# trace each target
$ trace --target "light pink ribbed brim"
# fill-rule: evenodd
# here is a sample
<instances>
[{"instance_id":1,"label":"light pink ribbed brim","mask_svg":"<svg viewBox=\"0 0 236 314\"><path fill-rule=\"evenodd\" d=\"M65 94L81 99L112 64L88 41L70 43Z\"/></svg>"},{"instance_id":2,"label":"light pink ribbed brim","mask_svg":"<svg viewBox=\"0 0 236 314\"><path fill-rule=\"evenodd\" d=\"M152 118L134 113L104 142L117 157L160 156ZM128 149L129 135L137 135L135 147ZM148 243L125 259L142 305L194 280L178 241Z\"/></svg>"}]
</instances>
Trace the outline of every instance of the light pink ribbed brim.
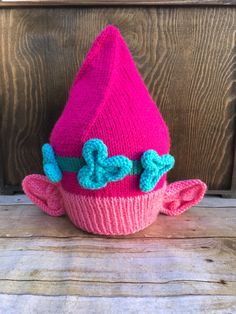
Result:
<instances>
[{"instance_id":1,"label":"light pink ribbed brim","mask_svg":"<svg viewBox=\"0 0 236 314\"><path fill-rule=\"evenodd\" d=\"M62 193L65 207L67 213L74 225L88 232L93 233L107 235L125 235L137 232L143 229L154 222L162 207L163 196L166 188L165 185L163 188L153 192L139 196L129 197L91 197L69 193L63 189Z\"/></svg>"}]
</instances>

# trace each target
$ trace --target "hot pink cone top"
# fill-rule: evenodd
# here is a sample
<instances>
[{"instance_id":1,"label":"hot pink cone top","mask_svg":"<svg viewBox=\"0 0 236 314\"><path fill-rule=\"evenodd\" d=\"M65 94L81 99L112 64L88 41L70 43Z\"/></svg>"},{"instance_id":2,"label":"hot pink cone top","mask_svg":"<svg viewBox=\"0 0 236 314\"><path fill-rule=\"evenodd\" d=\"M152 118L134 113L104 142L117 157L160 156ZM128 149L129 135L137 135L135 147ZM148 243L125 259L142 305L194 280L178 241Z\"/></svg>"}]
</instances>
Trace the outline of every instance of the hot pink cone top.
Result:
<instances>
[{"instance_id":1,"label":"hot pink cone top","mask_svg":"<svg viewBox=\"0 0 236 314\"><path fill-rule=\"evenodd\" d=\"M181 213L198 202L204 195L206 188L205 184L199 180L188 180L178 182L168 185L166 179L167 173L173 165L173 157L169 154L170 148L170 139L168 129L137 68L130 52L119 30L111 25L105 28L95 40L74 80L65 109L53 129L50 138L50 151L45 149L48 162L45 168L45 173L47 177L36 175L26 177L23 182L23 187L26 193L38 206L51 215L67 214L73 223L78 227L89 232L100 234L117 235L129 234L142 229L154 222L159 212L171 215L175 215ZM40 199L40 193L44 194L44 200Z\"/></svg>"}]
</instances>

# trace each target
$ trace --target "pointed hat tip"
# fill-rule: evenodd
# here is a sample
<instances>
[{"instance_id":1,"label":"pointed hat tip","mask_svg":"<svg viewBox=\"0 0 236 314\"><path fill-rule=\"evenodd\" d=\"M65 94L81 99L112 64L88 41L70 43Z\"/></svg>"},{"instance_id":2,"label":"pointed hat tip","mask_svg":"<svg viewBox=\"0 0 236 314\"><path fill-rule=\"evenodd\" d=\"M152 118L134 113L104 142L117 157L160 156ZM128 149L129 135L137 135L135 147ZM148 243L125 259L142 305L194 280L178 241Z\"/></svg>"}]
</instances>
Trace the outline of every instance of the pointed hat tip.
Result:
<instances>
[{"instance_id":1,"label":"pointed hat tip","mask_svg":"<svg viewBox=\"0 0 236 314\"><path fill-rule=\"evenodd\" d=\"M112 24L108 24L102 31L101 33L108 33L114 35L121 35L119 28Z\"/></svg>"}]
</instances>

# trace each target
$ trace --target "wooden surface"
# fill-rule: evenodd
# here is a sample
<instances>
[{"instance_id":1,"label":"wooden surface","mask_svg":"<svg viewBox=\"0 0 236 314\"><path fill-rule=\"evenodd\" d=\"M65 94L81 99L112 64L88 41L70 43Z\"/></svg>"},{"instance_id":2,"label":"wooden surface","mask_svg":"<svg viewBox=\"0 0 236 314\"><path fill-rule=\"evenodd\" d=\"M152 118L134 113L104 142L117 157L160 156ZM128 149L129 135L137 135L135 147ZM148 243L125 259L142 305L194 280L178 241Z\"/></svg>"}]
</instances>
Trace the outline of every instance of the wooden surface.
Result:
<instances>
[{"instance_id":1,"label":"wooden surface","mask_svg":"<svg viewBox=\"0 0 236 314\"><path fill-rule=\"evenodd\" d=\"M72 80L84 57L95 37L104 26L113 23L119 27L134 57L136 63L154 100L159 106L170 129L172 140L172 153L176 159L175 167L169 177L171 181L195 177L200 178L207 183L210 190L232 190L232 175L235 158L235 105L236 89L234 88L235 56L236 7L225 8L201 7L191 8L183 7L173 8L165 7L83 8L70 8L4 9L0 11L0 79L1 85L0 138L1 144L0 151L1 167L3 171L4 185L19 186L22 179L26 174L41 172L41 145L46 142L53 126L64 107Z\"/></svg>"},{"instance_id":2,"label":"wooden surface","mask_svg":"<svg viewBox=\"0 0 236 314\"><path fill-rule=\"evenodd\" d=\"M31 204L22 204L0 205L0 313L7 313L121 313L195 313L236 313L236 202L221 200L221 207L210 206L218 203L216 198L207 198L200 207L195 207L179 217L168 217L161 214L154 224L143 231L131 236L112 238L90 235L75 228L66 217L55 218L47 216Z\"/></svg>"},{"instance_id":3,"label":"wooden surface","mask_svg":"<svg viewBox=\"0 0 236 314\"><path fill-rule=\"evenodd\" d=\"M34 6L57 5L55 6L64 5L87 5L85 6L92 5L123 5L156 5L154 6L162 5L166 5L170 6L175 5L187 5L191 6L196 5L206 5L223 6L236 5L236 0L16 0L18 1L10 0L0 0L0 6L30 6L28 5Z\"/></svg>"},{"instance_id":4,"label":"wooden surface","mask_svg":"<svg viewBox=\"0 0 236 314\"><path fill-rule=\"evenodd\" d=\"M196 207L208 207L212 208L213 207L215 208L224 207L226 203L228 207L234 207L236 202L235 199L226 199L221 197L209 196L204 198L201 202L196 205ZM32 204L32 201L24 194L17 194L13 195L0 195L0 205L8 205L17 204L17 205L24 204L22 205L28 204Z\"/></svg>"}]
</instances>

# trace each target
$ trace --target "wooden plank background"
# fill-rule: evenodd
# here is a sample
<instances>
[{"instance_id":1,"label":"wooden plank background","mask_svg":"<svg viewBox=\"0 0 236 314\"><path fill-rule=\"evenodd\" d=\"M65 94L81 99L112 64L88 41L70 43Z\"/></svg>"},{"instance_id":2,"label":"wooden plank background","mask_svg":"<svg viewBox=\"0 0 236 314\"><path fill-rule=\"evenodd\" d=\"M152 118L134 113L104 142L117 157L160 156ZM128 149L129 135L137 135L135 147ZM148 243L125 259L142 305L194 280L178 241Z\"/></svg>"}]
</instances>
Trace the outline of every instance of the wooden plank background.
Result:
<instances>
[{"instance_id":1,"label":"wooden plank background","mask_svg":"<svg viewBox=\"0 0 236 314\"><path fill-rule=\"evenodd\" d=\"M42 6L49 5L47 6L56 5L56 6L63 5L86 5L84 6L93 5L123 5L155 5L155 6L159 5L163 6L164 5L171 6L175 5L176 6L180 5L189 6L199 5L206 6L212 5L217 6L227 6L236 5L236 0L16 0L18 1L10 0L0 0L0 6Z\"/></svg>"},{"instance_id":2,"label":"wooden plank background","mask_svg":"<svg viewBox=\"0 0 236 314\"><path fill-rule=\"evenodd\" d=\"M25 175L42 171L40 149L42 144L48 141L49 134L64 106L72 80L93 40L100 30L108 24L114 24L119 27L134 57L136 63L148 87L153 98L159 106L170 129L172 140L172 153L176 159L176 166L169 176L170 181L198 177L205 181L211 190L231 190L235 142L235 59L236 8L198 7L141 7L97 8L74 7L72 8L5 8L0 11L0 77L1 91L0 134L3 174L6 185L19 185Z\"/></svg>"}]
</instances>

